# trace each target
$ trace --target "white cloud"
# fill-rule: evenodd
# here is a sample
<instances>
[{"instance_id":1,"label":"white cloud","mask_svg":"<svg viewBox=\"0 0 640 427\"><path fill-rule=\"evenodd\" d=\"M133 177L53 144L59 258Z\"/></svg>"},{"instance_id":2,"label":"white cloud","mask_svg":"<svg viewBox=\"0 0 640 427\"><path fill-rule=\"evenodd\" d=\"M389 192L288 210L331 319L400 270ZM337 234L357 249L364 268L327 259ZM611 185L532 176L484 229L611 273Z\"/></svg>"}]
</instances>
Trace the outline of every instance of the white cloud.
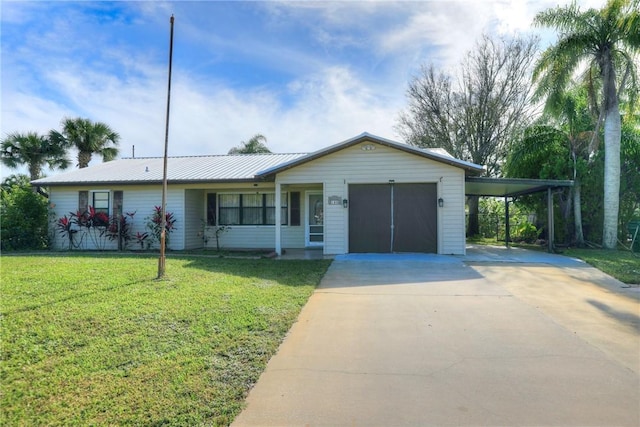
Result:
<instances>
[{"instance_id":1,"label":"white cloud","mask_svg":"<svg viewBox=\"0 0 640 427\"><path fill-rule=\"evenodd\" d=\"M361 81L348 69L335 67L326 69L291 82L285 95L294 101L285 103L279 98L282 94L264 89L236 90L219 86L212 87L209 82L195 80L186 75L173 78L170 130L170 155L188 155L224 153L256 133L264 133L268 138L268 145L276 152L311 151L366 131L390 137L400 100L383 96ZM121 151L123 156L131 156L131 146L135 144L137 156L161 156L163 151L166 98L166 81L156 69L147 72L148 79L120 80L111 75L100 75L96 70L80 79L74 70L56 70L50 77L67 99L78 105L73 112L32 95L9 99L30 107L25 111L11 108L2 113L9 122L17 123L19 117L26 128L32 130L34 118L40 118L42 132L59 127L59 120L74 113L107 123L122 136Z\"/></svg>"},{"instance_id":2,"label":"white cloud","mask_svg":"<svg viewBox=\"0 0 640 427\"><path fill-rule=\"evenodd\" d=\"M349 70L337 67L323 70L290 83L286 95L294 100L289 103L282 102L279 94L267 90L241 91L221 88L213 90L192 86L192 82L185 82L175 93L172 121L172 139L178 142L180 149L172 148L172 152L188 150L188 154L225 153L232 147L260 132L268 138L268 145L274 152L306 152L315 150L367 131L385 136L391 135L398 105L371 92L371 88L359 81Z\"/></svg>"}]
</instances>

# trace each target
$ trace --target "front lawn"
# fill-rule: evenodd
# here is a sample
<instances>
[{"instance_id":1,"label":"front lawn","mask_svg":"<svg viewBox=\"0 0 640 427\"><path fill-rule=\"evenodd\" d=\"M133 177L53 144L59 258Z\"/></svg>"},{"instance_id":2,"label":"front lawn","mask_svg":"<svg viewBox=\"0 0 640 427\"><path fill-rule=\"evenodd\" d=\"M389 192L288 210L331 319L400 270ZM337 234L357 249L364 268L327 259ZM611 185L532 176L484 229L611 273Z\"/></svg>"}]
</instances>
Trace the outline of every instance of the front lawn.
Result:
<instances>
[{"instance_id":1,"label":"front lawn","mask_svg":"<svg viewBox=\"0 0 640 427\"><path fill-rule=\"evenodd\" d=\"M617 250L591 249L583 249L572 248L564 250L563 255L579 258L602 271L625 283L632 284L640 284L640 255L629 251Z\"/></svg>"},{"instance_id":2,"label":"front lawn","mask_svg":"<svg viewBox=\"0 0 640 427\"><path fill-rule=\"evenodd\" d=\"M228 425L241 409L247 392L256 381L329 265L330 261L244 260L189 256L178 258L169 257L166 262L167 279L156 281L157 256L87 255L53 255L47 256L2 256L0 310L2 323L0 425Z\"/></svg>"}]
</instances>

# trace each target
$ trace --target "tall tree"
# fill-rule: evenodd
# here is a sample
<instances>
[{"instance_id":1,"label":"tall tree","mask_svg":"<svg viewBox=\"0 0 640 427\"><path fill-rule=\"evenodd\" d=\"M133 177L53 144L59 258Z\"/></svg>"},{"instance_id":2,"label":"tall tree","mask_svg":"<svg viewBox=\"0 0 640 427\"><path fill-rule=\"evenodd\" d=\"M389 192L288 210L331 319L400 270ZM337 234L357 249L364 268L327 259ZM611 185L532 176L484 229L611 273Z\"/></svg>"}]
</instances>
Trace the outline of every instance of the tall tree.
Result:
<instances>
[{"instance_id":1,"label":"tall tree","mask_svg":"<svg viewBox=\"0 0 640 427\"><path fill-rule=\"evenodd\" d=\"M119 142L120 138L119 134L111 129L108 125L100 122L92 122L90 119L78 118L73 119L67 118L62 121L62 132L52 130L50 134L50 138L67 146L76 148L78 151L77 159L79 168L83 168L87 167L92 158L93 154L100 155L105 162L115 159L119 153L117 146Z\"/></svg>"},{"instance_id":2,"label":"tall tree","mask_svg":"<svg viewBox=\"0 0 640 427\"><path fill-rule=\"evenodd\" d=\"M619 95L627 89L632 105L638 92L638 82L637 55L640 50L640 13L638 0L609 0L601 10L589 9L582 12L575 2L568 6L549 9L535 16L534 25L556 28L560 34L558 41L543 52L535 67L533 78L537 85L536 96L547 96L548 102L556 103L555 98L562 94L580 65L588 60L587 76L599 78L601 84L600 121L604 121L605 162L604 169L604 194L603 247L613 249L617 246L620 182L620 157L621 123Z\"/></svg>"},{"instance_id":3,"label":"tall tree","mask_svg":"<svg viewBox=\"0 0 640 427\"><path fill-rule=\"evenodd\" d=\"M8 135L1 143L1 160L3 164L11 168L16 168L22 165L26 165L29 171L31 181L41 177L43 167L47 165L51 168L65 169L70 165L64 145L57 141L52 140L47 136L40 135L35 132L28 132L26 133L13 133Z\"/></svg>"},{"instance_id":4,"label":"tall tree","mask_svg":"<svg viewBox=\"0 0 640 427\"><path fill-rule=\"evenodd\" d=\"M511 143L504 170L506 176L518 178L568 179L574 180L574 185L571 189L571 199L563 206L567 208L562 210L564 219L568 221L572 205L574 222L573 242L580 246L584 244L584 238L582 222L581 182L589 161L589 156L585 147L589 145L591 138L591 132L577 132L560 123L544 118L537 123L526 129L522 138L516 140Z\"/></svg>"},{"instance_id":5,"label":"tall tree","mask_svg":"<svg viewBox=\"0 0 640 427\"><path fill-rule=\"evenodd\" d=\"M257 134L247 141L242 141L238 147L234 147L229 150L228 154L248 154L267 153L271 153L270 149L266 146L267 138L261 134Z\"/></svg>"},{"instance_id":6,"label":"tall tree","mask_svg":"<svg viewBox=\"0 0 640 427\"><path fill-rule=\"evenodd\" d=\"M556 132L560 133L560 141L569 149L571 172L568 176L547 176L547 178L564 179L571 179L575 182L571 190L573 199L574 221L574 235L575 243L581 247L584 243L584 236L582 224L581 181L585 169L595 156L599 139L598 134L593 131L596 119L590 114L588 102L588 88L581 86L577 86L568 91L557 94L545 105L545 117ZM516 161L523 151L544 150L541 146L547 143L547 139L543 134L542 137L525 138L522 142L511 149L508 162L512 162L512 173L518 173L517 169L523 170L523 165L516 166ZM553 163L562 160L549 157L546 162Z\"/></svg>"},{"instance_id":7,"label":"tall tree","mask_svg":"<svg viewBox=\"0 0 640 427\"><path fill-rule=\"evenodd\" d=\"M427 148L442 147L455 157L486 166L488 176L499 176L506 153L507 143L530 123L529 96L531 85L529 74L537 48L537 40L533 38L525 39L518 38L494 40L487 36L483 36L461 64L457 77L437 70L434 65L423 67L421 74L412 80L407 91L409 106L400 116L397 131L409 144ZM478 234L478 197L469 197L469 235Z\"/></svg>"}]
</instances>

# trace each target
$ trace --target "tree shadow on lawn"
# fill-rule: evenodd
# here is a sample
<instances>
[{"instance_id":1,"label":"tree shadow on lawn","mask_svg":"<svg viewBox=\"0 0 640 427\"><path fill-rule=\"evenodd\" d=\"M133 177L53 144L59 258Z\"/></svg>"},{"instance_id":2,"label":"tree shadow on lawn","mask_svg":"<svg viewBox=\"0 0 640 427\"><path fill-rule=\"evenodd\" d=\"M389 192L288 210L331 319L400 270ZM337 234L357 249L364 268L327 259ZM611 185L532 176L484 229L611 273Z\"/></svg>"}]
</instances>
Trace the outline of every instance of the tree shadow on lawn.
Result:
<instances>
[{"instance_id":1,"label":"tree shadow on lawn","mask_svg":"<svg viewBox=\"0 0 640 427\"><path fill-rule=\"evenodd\" d=\"M0 315L7 315L36 310L45 307L50 306L69 301L99 294L119 289L123 289L132 286L148 282L148 280L139 280L126 283L122 283L115 285L102 287L91 291L75 293L61 298L55 299L40 303L27 305L10 310L0 312Z\"/></svg>"},{"instance_id":2,"label":"tree shadow on lawn","mask_svg":"<svg viewBox=\"0 0 640 427\"><path fill-rule=\"evenodd\" d=\"M281 285L296 287L300 286L317 285L329 266L332 260L285 260L259 259L230 259L214 257L191 257L187 254L174 257L169 257L166 272L166 278L159 280L173 280L172 273L177 266L170 264L173 260L185 262L181 268L197 269L212 273L216 273L247 278L254 278L262 282L275 282ZM53 298L47 301L35 303L28 301L26 304L3 311L0 306L0 315L8 315L36 310L41 308L79 299L95 296L104 293L139 285L153 281L156 277L148 277L142 279L111 285L107 285L89 290L83 288L77 292L58 298ZM139 255L108 253L79 254L75 253L56 254L53 256L77 256L118 258L119 257L138 257ZM140 257L146 262L158 262L150 257ZM50 293L58 293L58 289Z\"/></svg>"},{"instance_id":3,"label":"tree shadow on lawn","mask_svg":"<svg viewBox=\"0 0 640 427\"><path fill-rule=\"evenodd\" d=\"M306 286L311 283L318 284L330 265L332 260L284 260L262 259L234 259L211 257L199 257L191 258L184 256L189 260L183 267L202 270L208 272L248 278L254 278L264 281L273 281L286 286ZM169 266L166 275L171 275Z\"/></svg>"}]
</instances>

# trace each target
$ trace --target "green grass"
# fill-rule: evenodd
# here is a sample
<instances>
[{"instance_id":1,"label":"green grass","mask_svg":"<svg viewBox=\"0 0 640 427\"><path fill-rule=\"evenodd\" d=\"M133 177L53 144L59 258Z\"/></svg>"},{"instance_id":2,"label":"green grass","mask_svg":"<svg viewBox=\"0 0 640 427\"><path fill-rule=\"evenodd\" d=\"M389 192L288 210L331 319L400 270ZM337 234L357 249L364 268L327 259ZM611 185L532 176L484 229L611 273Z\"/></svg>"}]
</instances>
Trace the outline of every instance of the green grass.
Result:
<instances>
[{"instance_id":1,"label":"green grass","mask_svg":"<svg viewBox=\"0 0 640 427\"><path fill-rule=\"evenodd\" d=\"M606 273L625 283L632 284L640 284L640 256L629 251L596 249L581 249L572 248L563 250L563 255L581 259L593 266Z\"/></svg>"},{"instance_id":2,"label":"green grass","mask_svg":"<svg viewBox=\"0 0 640 427\"><path fill-rule=\"evenodd\" d=\"M2 256L1 261L1 300L0 304L2 335L0 425L228 425L241 410L247 392L256 381L329 265L329 261L244 260L201 257L169 257L166 262L166 279L156 281L157 257L102 255L51 255L47 256Z\"/></svg>"}]
</instances>

